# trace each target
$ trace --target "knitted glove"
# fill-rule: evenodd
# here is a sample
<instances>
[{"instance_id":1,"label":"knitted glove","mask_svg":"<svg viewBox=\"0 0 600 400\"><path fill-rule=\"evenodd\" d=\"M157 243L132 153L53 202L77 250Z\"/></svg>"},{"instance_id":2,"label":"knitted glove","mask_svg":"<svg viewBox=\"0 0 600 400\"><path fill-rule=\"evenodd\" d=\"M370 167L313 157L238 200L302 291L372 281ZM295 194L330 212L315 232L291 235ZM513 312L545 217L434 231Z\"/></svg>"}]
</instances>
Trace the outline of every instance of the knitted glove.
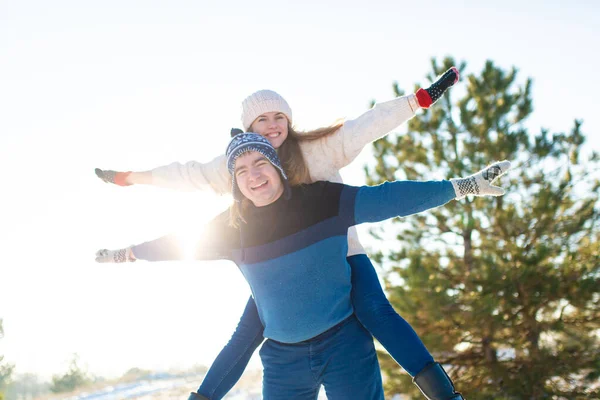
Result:
<instances>
[{"instance_id":1,"label":"knitted glove","mask_svg":"<svg viewBox=\"0 0 600 400\"><path fill-rule=\"evenodd\" d=\"M96 175L105 182L115 184L119 186L128 186L132 184L127 183L126 180L127 176L131 173L131 171L125 172L120 172L109 170L102 170L96 167L95 171Z\"/></svg>"},{"instance_id":2,"label":"knitted glove","mask_svg":"<svg viewBox=\"0 0 600 400\"><path fill-rule=\"evenodd\" d=\"M457 67L451 67L438 79L431 86L426 89L421 88L415 93L419 105L423 108L428 108L438 100L448 88L452 86L458 81L460 76Z\"/></svg>"},{"instance_id":3,"label":"knitted glove","mask_svg":"<svg viewBox=\"0 0 600 400\"><path fill-rule=\"evenodd\" d=\"M503 188L491 185L495 180L509 170L511 165L510 161L505 160L493 164L480 171L475 174L465 178L450 179L456 194L456 199L461 199L470 194L478 196L484 196L488 195L493 196L502 196L505 192Z\"/></svg>"},{"instance_id":4,"label":"knitted glove","mask_svg":"<svg viewBox=\"0 0 600 400\"><path fill-rule=\"evenodd\" d=\"M112 263L135 262L136 259L132 252L131 247L115 250L102 249L97 251L95 261L99 263Z\"/></svg>"}]
</instances>

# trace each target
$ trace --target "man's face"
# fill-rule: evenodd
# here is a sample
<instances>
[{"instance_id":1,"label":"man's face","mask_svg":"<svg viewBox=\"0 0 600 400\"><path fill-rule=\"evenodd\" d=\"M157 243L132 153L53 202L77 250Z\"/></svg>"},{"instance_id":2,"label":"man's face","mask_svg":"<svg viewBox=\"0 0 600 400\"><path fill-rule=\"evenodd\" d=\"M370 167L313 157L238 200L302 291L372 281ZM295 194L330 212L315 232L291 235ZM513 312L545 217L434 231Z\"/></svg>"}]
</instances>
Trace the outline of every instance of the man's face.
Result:
<instances>
[{"instance_id":1,"label":"man's face","mask_svg":"<svg viewBox=\"0 0 600 400\"><path fill-rule=\"evenodd\" d=\"M242 194L251 201L257 207L265 206L274 202L282 195L284 188L279 171L261 153L252 151L244 154L237 158L234 170L235 178L238 186Z\"/></svg>"}]
</instances>

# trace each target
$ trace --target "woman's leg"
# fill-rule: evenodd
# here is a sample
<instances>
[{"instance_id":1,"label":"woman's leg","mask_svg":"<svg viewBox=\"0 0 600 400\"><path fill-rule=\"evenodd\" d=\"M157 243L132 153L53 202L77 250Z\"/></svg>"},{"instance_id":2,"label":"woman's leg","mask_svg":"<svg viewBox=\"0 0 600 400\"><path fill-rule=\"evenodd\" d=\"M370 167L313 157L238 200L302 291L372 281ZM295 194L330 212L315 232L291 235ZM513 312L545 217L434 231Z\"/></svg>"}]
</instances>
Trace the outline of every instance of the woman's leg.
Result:
<instances>
[{"instance_id":1,"label":"woman's leg","mask_svg":"<svg viewBox=\"0 0 600 400\"><path fill-rule=\"evenodd\" d=\"M439 400L462 399L461 393L456 393L452 382L440 364L434 362L433 358L410 325L399 315L394 310L384 294L373 266L368 257L363 254L347 257L352 271L352 300L356 314L361 323L373 334L392 356L410 375L414 377L413 381L425 395L428 399Z\"/></svg>"},{"instance_id":2,"label":"woman's leg","mask_svg":"<svg viewBox=\"0 0 600 400\"><path fill-rule=\"evenodd\" d=\"M435 361L414 330L393 308L386 297L379 282L377 274L369 258L364 253L346 258L351 266L352 278L352 300L356 315L360 321L383 346L390 354L411 376L415 376L427 365Z\"/></svg>"},{"instance_id":3,"label":"woman's leg","mask_svg":"<svg viewBox=\"0 0 600 400\"><path fill-rule=\"evenodd\" d=\"M258 315L256 305L252 297L250 297L243 314L237 327L230 340L217 357L207 373L197 393L211 400L217 400L222 399L240 378L252 355L258 346L262 343L264 339L262 335L264 329Z\"/></svg>"}]
</instances>

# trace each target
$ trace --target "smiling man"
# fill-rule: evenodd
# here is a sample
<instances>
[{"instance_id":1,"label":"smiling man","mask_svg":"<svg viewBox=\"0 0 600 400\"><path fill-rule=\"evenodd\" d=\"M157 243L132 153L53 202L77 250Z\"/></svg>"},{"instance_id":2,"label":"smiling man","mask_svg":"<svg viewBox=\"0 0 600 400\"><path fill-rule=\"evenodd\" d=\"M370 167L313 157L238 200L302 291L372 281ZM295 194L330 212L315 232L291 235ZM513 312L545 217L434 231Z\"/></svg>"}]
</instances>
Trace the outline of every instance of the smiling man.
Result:
<instances>
[{"instance_id":1,"label":"smiling man","mask_svg":"<svg viewBox=\"0 0 600 400\"><path fill-rule=\"evenodd\" d=\"M236 151L243 151L240 155L234 158L232 157L230 163L235 164L228 167L234 169L232 176L234 181L233 186L237 186L244 197L249 200L257 207L265 206L274 202L284 193L284 187L282 176L286 175L279 165L276 169L274 166L280 164L271 162L267 157L267 155L272 159L277 156L273 149L273 155L266 144L261 151L247 151L243 142L240 149ZM260 143L255 143L251 146L260 146Z\"/></svg>"},{"instance_id":2,"label":"smiling man","mask_svg":"<svg viewBox=\"0 0 600 400\"><path fill-rule=\"evenodd\" d=\"M290 187L276 151L266 138L253 133L243 133L234 137L227 148L227 166L232 178L232 190L235 201L229 213L223 213L210 222L203 239L196 247L195 258L201 260L227 259L235 262L250 285L260 319L264 327L263 336L267 338L260 351L263 368L263 395L265 399L315 399L322 384L329 399L383 399L381 375L371 336L354 316L350 297L351 287L350 267L346 258L348 246L347 236L349 227L360 223L382 221L389 218L417 213L467 195L502 195L503 190L491 184L511 166L508 161L497 163L468 178L429 182L406 181L388 182L378 186L357 187L322 181L300 186ZM161 261L183 259L183 252L174 235L117 251L99 250L96 257L97 262L123 262L136 260ZM432 364L425 375L415 382L427 396L430 392L429 381L433 375L444 373L439 365ZM462 399L450 383L445 388L436 388L434 399ZM205 399L201 395L193 393L190 399Z\"/></svg>"},{"instance_id":3,"label":"smiling man","mask_svg":"<svg viewBox=\"0 0 600 400\"><path fill-rule=\"evenodd\" d=\"M276 200L283 192L283 188L277 172L266 158L259 153L253 152L245 154L238 159L236 164L235 173L237 183L243 195L251 201L257 206L262 206L267 205Z\"/></svg>"}]
</instances>

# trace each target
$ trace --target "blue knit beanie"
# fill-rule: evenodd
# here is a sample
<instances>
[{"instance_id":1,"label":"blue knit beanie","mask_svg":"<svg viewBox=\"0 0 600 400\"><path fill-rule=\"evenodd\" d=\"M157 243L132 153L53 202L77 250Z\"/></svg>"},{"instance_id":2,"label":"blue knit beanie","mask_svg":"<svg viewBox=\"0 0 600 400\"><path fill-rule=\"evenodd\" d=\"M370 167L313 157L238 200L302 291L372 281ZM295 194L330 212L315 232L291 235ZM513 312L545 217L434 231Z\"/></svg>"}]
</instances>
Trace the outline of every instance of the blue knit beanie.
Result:
<instances>
[{"instance_id":1,"label":"blue knit beanie","mask_svg":"<svg viewBox=\"0 0 600 400\"><path fill-rule=\"evenodd\" d=\"M284 187L284 195L287 200L290 196L290 190L288 180L276 151L269 141L260 135L251 132L237 134L233 137L228 146L226 152L228 170L232 177L232 194L235 200L239 202L243 196L236 182L234 173L236 160L245 153L253 151L258 152L270 161L273 166L277 168L281 176Z\"/></svg>"}]
</instances>

